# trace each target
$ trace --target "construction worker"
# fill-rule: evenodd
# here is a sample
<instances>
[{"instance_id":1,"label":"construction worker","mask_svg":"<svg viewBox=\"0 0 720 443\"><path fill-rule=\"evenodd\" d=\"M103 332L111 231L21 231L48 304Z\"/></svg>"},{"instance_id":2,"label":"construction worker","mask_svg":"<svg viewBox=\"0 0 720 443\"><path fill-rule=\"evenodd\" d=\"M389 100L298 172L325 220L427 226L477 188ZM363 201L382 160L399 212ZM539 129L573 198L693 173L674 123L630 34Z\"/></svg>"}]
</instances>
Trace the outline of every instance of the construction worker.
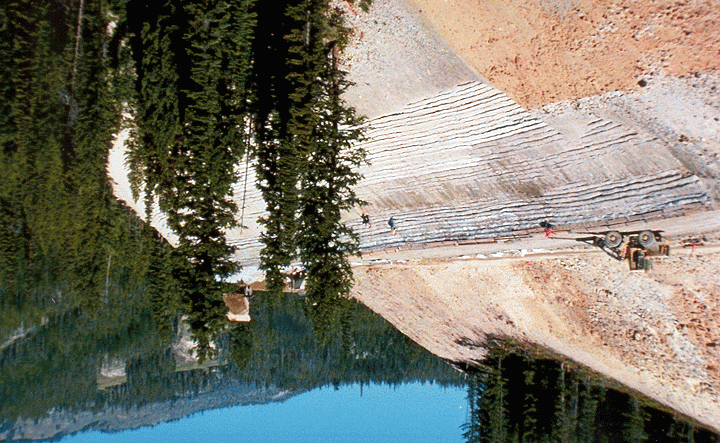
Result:
<instances>
[{"instance_id":1,"label":"construction worker","mask_svg":"<svg viewBox=\"0 0 720 443\"><path fill-rule=\"evenodd\" d=\"M365 224L367 229L371 229L370 219L368 215L364 213L361 216L362 220L362 224L363 222L364 226Z\"/></svg>"}]
</instances>

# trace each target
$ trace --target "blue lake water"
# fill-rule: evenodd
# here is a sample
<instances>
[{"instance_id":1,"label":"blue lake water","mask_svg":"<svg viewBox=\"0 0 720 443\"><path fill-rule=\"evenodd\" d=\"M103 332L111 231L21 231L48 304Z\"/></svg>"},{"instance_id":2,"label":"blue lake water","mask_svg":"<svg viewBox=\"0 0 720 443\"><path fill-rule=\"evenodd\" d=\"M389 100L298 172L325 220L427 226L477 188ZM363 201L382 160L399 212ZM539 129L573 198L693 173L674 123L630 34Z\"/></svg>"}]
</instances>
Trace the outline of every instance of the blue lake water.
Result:
<instances>
[{"instance_id":1,"label":"blue lake water","mask_svg":"<svg viewBox=\"0 0 720 443\"><path fill-rule=\"evenodd\" d=\"M183 419L155 426L109 434L95 431L77 434L62 439L62 443L111 443L130 442L187 443L203 441L224 442L247 441L340 442L463 442L461 426L466 422L467 390L465 386L445 387L429 383L409 383L398 386L378 384L365 385L355 384L337 387L325 387L306 392L279 403L232 407L202 412Z\"/></svg>"}]
</instances>

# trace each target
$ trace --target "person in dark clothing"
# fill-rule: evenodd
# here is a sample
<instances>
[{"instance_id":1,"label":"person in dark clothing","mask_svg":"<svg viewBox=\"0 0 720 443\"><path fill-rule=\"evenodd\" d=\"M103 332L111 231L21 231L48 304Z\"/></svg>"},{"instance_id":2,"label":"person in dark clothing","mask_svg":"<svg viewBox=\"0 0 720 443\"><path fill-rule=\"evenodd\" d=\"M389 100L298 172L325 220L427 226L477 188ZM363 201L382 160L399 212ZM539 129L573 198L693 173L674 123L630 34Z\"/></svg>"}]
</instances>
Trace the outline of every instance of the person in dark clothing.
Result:
<instances>
[{"instance_id":1,"label":"person in dark clothing","mask_svg":"<svg viewBox=\"0 0 720 443\"><path fill-rule=\"evenodd\" d=\"M366 225L366 228L369 229L371 228L370 219L368 215L364 213L361 216L363 225Z\"/></svg>"}]
</instances>

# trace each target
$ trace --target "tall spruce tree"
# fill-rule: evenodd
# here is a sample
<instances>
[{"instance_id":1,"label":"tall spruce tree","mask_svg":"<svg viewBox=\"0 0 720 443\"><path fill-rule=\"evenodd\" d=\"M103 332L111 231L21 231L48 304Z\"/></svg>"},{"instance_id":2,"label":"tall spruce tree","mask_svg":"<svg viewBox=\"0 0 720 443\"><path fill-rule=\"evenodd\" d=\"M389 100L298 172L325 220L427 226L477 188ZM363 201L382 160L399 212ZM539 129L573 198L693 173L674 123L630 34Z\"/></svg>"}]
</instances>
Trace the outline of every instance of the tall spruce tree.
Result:
<instances>
[{"instance_id":1,"label":"tall spruce tree","mask_svg":"<svg viewBox=\"0 0 720 443\"><path fill-rule=\"evenodd\" d=\"M292 262L295 251L294 236L296 229L297 197L300 165L303 161L292 142L292 134L289 129L290 111L293 105L290 98L293 88L288 78L291 67L288 62L290 42L285 38L297 24L286 13L286 9L293 4L282 0L268 0L257 4L258 25L253 50L253 84L255 101L254 106L254 131L257 144L256 153L257 163L256 170L258 185L266 205L266 215L258 220L265 229L260 238L264 246L261 252L261 266L265 271L270 293L277 293L282 290L284 282L280 270Z\"/></svg>"},{"instance_id":2,"label":"tall spruce tree","mask_svg":"<svg viewBox=\"0 0 720 443\"><path fill-rule=\"evenodd\" d=\"M358 253L358 236L341 221L342 213L361 203L353 188L361 178L356 169L365 161L366 152L355 144L362 138L361 119L357 118L354 110L343 101L341 94L347 86L345 75L338 67L338 53L343 39L342 16L324 0L307 2L289 12L300 21L304 18L305 26L290 34L292 63L304 69L291 73L290 79L297 86L292 96L295 105L291 111L291 129L297 149L305 160L300 177L298 230L296 236L300 259L308 272L306 286L308 294L320 300L331 300L348 293L352 283L352 275L347 256Z\"/></svg>"},{"instance_id":3,"label":"tall spruce tree","mask_svg":"<svg viewBox=\"0 0 720 443\"><path fill-rule=\"evenodd\" d=\"M251 0L182 2L171 0L163 4L131 0L126 8L134 56L138 70L138 131L130 158L134 172L133 181L137 189L143 186L147 196L157 196L160 207L168 216L168 224L179 236L178 256L184 258L184 265L177 272L195 338L199 341L201 358L209 351L209 343L221 328L223 305L222 297L223 285L218 279L235 271L230 256L232 249L226 242L225 231L235 225L236 206L232 198L232 185L237 179L235 168L246 151L244 134L248 99L246 85L250 64L250 42L254 25Z\"/></svg>"},{"instance_id":4,"label":"tall spruce tree","mask_svg":"<svg viewBox=\"0 0 720 443\"><path fill-rule=\"evenodd\" d=\"M287 91L288 100L276 97L276 110L267 114L268 118L258 124L261 128L258 153L258 167L260 186L267 203L268 214L262 221L266 231L262 239L265 247L262 253L263 266L267 272L270 285L274 290L282 285L279 269L289 264L292 259L299 259L307 270L306 290L308 294L316 303L310 316L325 324L332 312L330 308L340 296L349 292L353 276L346 256L358 252L358 236L342 222L342 213L361 203L353 189L361 178L356 169L365 162L366 152L356 144L362 137L362 119L357 117L354 109L343 102L342 93L348 85L345 72L339 69L338 55L344 43L346 30L343 26L341 13L324 0L294 1L287 6L284 22L288 31L283 42L276 45L286 50L286 77L276 79L274 91Z\"/></svg>"}]
</instances>

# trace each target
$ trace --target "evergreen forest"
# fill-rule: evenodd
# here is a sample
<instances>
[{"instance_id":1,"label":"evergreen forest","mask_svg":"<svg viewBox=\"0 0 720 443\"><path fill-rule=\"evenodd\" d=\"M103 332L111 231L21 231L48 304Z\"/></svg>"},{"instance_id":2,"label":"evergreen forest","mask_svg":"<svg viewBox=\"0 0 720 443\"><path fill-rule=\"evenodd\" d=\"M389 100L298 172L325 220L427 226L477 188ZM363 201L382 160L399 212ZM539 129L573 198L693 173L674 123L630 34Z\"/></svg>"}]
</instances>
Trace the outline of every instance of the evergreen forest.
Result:
<instances>
[{"instance_id":1,"label":"evergreen forest","mask_svg":"<svg viewBox=\"0 0 720 443\"><path fill-rule=\"evenodd\" d=\"M41 420L51 412L113 414L150 404L176 408L180 400L223 389L253 391L271 388L299 392L327 385L419 381L468 386L468 421L462 432L467 442L489 442L718 441L716 436L625 393L615 391L573 367L498 346L476 374L468 379L412 342L380 318L347 297L353 277L346 257L358 253L358 238L341 220L342 213L361 203L354 191L366 153L361 148L363 118L341 100L348 83L338 61L348 37L341 12L325 0L97 0L6 0L0 7L0 292L0 436L9 435L19 419ZM267 275L268 291L252 297L250 323L228 324L222 294L237 289L225 279L236 271L224 233L237 223L231 185L237 180L236 167L246 155L252 158L266 207L261 264ZM135 194L150 206L156 201L180 240L174 248L146 223L150 214L136 214L113 195L107 172L109 150L121 129L130 129L128 162ZM307 271L306 296L282 293L284 267L299 261ZM189 325L201 364L182 366L176 349L185 325ZM108 382L101 372L108 367L121 368L124 376ZM208 399L205 408L230 403Z\"/></svg>"},{"instance_id":2,"label":"evergreen forest","mask_svg":"<svg viewBox=\"0 0 720 443\"><path fill-rule=\"evenodd\" d=\"M366 153L354 143L362 139L362 119L341 98L348 84L337 60L348 37L341 12L326 0L262 1L247 0L185 1L178 0L50 1L10 0L0 8L0 86L3 98L0 113L0 288L4 331L35 323L51 312L98 309L112 294L114 284L140 285L137 290L149 291L164 322L179 312L188 318L203 357L212 355L212 343L225 326L223 294L232 289L223 280L236 271L224 233L237 224L231 186L237 179L237 166L247 154L257 166L258 184L267 205L261 259L272 292L283 290L282 268L297 261L307 270L307 294L313 301L313 317L321 335L353 282L347 254L358 253L358 238L341 220L341 213L361 203L354 191ZM106 172L109 148L122 128L130 128L127 160L134 194L151 208L156 201L180 242L172 249L113 197Z\"/></svg>"},{"instance_id":3,"label":"evergreen forest","mask_svg":"<svg viewBox=\"0 0 720 443\"><path fill-rule=\"evenodd\" d=\"M217 354L211 364L193 365L179 362L175 344L153 320L153 303L141 292L135 291L113 299L92 313L79 310L61 315L50 316L43 327L26 331L25 335L5 344L0 351L0 440L22 420L53 420L51 411L63 411L69 414L98 414L97 422L117 423L116 418L148 405L149 422L163 421L183 404L181 399L193 399L201 410L234 405L250 396L257 402L268 402L272 395L263 396L263 392L289 392L295 394L321 387L376 383L394 385L417 381L451 386L464 385L464 378L449 365L408 339L386 321L358 303L347 299L342 303L342 318L321 343L308 319L309 300L296 294L271 295L259 292L254 295L251 309L253 320L224 330L216 340ZM124 370L124 377L109 379L101 375L103 367L118 367ZM123 423L122 428L138 426L143 423Z\"/></svg>"}]
</instances>

